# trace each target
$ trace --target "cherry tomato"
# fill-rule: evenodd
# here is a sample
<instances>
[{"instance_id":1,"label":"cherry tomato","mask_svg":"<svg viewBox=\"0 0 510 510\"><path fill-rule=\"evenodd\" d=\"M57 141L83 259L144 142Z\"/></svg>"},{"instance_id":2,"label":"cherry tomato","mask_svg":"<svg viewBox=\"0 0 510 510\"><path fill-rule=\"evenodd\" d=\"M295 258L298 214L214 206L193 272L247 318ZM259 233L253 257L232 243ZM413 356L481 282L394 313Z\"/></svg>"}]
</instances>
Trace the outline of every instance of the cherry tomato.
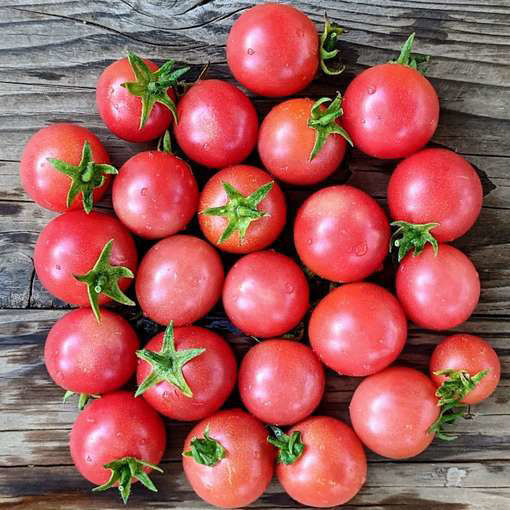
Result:
<instances>
[{"instance_id":1,"label":"cherry tomato","mask_svg":"<svg viewBox=\"0 0 510 510\"><path fill-rule=\"evenodd\" d=\"M246 253L262 249L270 245L277 239L285 224L286 218L286 204L285 197L277 183L273 181L270 175L256 167L245 165L238 165L223 169L213 175L207 183L201 193L199 207L200 214L198 218L201 230L208 240L224 251L235 253Z\"/></svg>"},{"instance_id":2,"label":"cherry tomato","mask_svg":"<svg viewBox=\"0 0 510 510\"><path fill-rule=\"evenodd\" d=\"M325 377L323 368L318 358L308 346L292 340L274 339L259 343L250 349L243 359L240 367L239 378L239 392L244 405L251 413L263 422L281 425L287 425L295 423L309 416L318 405L324 393Z\"/></svg>"},{"instance_id":3,"label":"cherry tomato","mask_svg":"<svg viewBox=\"0 0 510 510\"><path fill-rule=\"evenodd\" d=\"M434 438L434 434L427 431L439 416L440 410L435 393L435 386L429 378L420 372L410 368L395 366L369 376L362 381L355 391L349 407L351 421L356 434L366 446L379 455L393 459L401 459L416 456L427 448Z\"/></svg>"},{"instance_id":4,"label":"cherry tomato","mask_svg":"<svg viewBox=\"0 0 510 510\"><path fill-rule=\"evenodd\" d=\"M371 283L351 283L335 289L322 299L312 313L309 325L309 339L312 347L323 363L330 368L341 374L352 376L364 376L378 372L393 362L403 349L407 336L407 321L403 310L396 298L384 288Z\"/></svg>"},{"instance_id":5,"label":"cherry tomato","mask_svg":"<svg viewBox=\"0 0 510 510\"><path fill-rule=\"evenodd\" d=\"M233 324L246 334L265 338L278 336L287 332L299 324L309 306L309 290L308 283L304 274L296 263L288 257L274 251L261 251L246 255L237 261L227 274L223 291L223 304L227 315Z\"/></svg>"},{"instance_id":6,"label":"cherry tomato","mask_svg":"<svg viewBox=\"0 0 510 510\"><path fill-rule=\"evenodd\" d=\"M273 475L274 467L275 450L267 441L267 431L257 419L240 409L221 411L198 423L187 436L184 445L183 466L185 474L192 488L206 503L225 508L237 508L247 506L261 496L269 484ZM204 457L199 453L214 450Z\"/></svg>"},{"instance_id":7,"label":"cherry tomato","mask_svg":"<svg viewBox=\"0 0 510 510\"><path fill-rule=\"evenodd\" d=\"M252 151L256 145L258 128L258 120L256 110L248 97L236 87L222 80L203 80L191 87L178 103L177 110L179 121L174 130L178 144L187 157L204 166L215 168L220 168L241 163Z\"/></svg>"},{"instance_id":8,"label":"cherry tomato","mask_svg":"<svg viewBox=\"0 0 510 510\"><path fill-rule=\"evenodd\" d=\"M383 260L387 256L390 239L390 227L384 212L374 199L359 189L346 185L339 185L321 189L309 197L298 210L294 226L294 242L301 261L313 272L325 279L340 282L349 282L363 279L382 267Z\"/></svg>"},{"instance_id":9,"label":"cherry tomato","mask_svg":"<svg viewBox=\"0 0 510 510\"><path fill-rule=\"evenodd\" d=\"M160 324L166 325L173 321L175 326L191 324L208 313L216 303L221 295L224 278L223 265L217 252L206 242L196 237L187 235L175 235L159 241L150 249L141 261L135 284L138 301L145 315Z\"/></svg>"},{"instance_id":10,"label":"cherry tomato","mask_svg":"<svg viewBox=\"0 0 510 510\"><path fill-rule=\"evenodd\" d=\"M478 274L473 264L461 251L447 244L440 244L436 256L432 245L427 245L421 254L415 256L410 252L401 262L398 269L396 279L396 289L398 298L404 309L409 319L419 326L435 330L443 330L452 328L466 321L473 312L478 302L480 294L480 283Z\"/></svg>"}]
</instances>

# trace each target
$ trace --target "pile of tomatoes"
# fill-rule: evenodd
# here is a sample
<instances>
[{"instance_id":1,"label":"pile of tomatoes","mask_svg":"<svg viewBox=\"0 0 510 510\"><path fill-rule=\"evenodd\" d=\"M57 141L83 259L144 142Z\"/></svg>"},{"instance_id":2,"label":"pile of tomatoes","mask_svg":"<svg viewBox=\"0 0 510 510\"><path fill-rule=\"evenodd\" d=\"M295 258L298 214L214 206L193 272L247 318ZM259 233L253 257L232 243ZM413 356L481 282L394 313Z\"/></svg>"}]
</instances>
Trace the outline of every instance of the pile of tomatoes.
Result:
<instances>
[{"instance_id":1,"label":"pile of tomatoes","mask_svg":"<svg viewBox=\"0 0 510 510\"><path fill-rule=\"evenodd\" d=\"M54 324L45 343L45 361L50 377L70 395L79 394L80 411L70 435L70 453L79 472L102 490L117 486L125 502L134 481L157 491L148 473L158 468L165 448L166 429L160 415L179 421L198 421L183 444L183 469L192 488L205 501L221 507L245 507L263 494L275 472L286 493L305 506L330 507L348 502L365 483L367 467L364 446L389 459L409 458L422 452L434 438L453 439L443 428L493 392L501 375L498 358L491 346L479 337L458 333L443 340L432 353L429 374L394 364L406 343L409 319L422 328L443 331L460 325L473 313L480 295L479 275L469 258L448 243L465 234L479 217L483 190L477 173L464 158L445 148L425 148L438 125L439 101L434 88L421 72L426 59L412 54L413 33L396 60L363 71L336 98L287 98L272 108L261 123L249 97L227 81L200 78L194 84L183 85L181 78L188 69L174 69L171 60L160 67L133 54L106 67L97 81L97 109L106 126L120 138L138 143L161 138L158 148L137 153L116 170L99 139L84 127L61 123L41 129L28 141L21 163L21 179L28 194L43 207L62 213L45 226L35 246L34 263L40 281L54 296L77 307ZM320 38L312 21L296 8L281 4L262 4L245 11L233 25L227 40L227 61L233 76L246 88L261 96L280 97L300 93L321 69L332 76L339 73L335 43L342 30L327 20ZM297 210L293 224L294 259L270 248L281 236L288 219L285 186L316 186L339 168L349 143L371 157L399 160L388 185L389 220L383 208L364 191L348 185L318 186ZM325 391L325 366L341 375L364 377L350 400L351 426L329 416L312 416ZM221 300L231 324L255 340L239 366L228 342L216 332L196 325ZM145 317L166 328L142 347L132 325L118 313L104 307L110 301L137 306L126 293L133 280L137 303ZM365 279L382 269L390 247L396 248L396 294ZM113 215L92 210L112 182ZM214 169L200 191L188 161ZM311 306L310 281L328 281L329 292ZM220 409L236 386L245 409ZM197 214L203 238L181 232ZM135 236L152 242L139 262ZM242 163L257 148L262 168ZM237 256L226 274L220 251ZM186 161L171 153L170 129ZM288 334L301 326L309 343ZM136 376L136 392L120 389Z\"/></svg>"}]
</instances>

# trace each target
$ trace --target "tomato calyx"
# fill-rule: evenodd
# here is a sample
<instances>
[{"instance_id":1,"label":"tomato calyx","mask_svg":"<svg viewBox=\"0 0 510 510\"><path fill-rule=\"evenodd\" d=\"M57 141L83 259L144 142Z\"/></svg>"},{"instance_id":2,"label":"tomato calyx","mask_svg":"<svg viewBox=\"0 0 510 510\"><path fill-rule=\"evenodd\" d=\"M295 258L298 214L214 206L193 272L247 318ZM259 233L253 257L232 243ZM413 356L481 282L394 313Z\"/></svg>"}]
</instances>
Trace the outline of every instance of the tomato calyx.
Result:
<instances>
[{"instance_id":1,"label":"tomato calyx","mask_svg":"<svg viewBox=\"0 0 510 510\"><path fill-rule=\"evenodd\" d=\"M414 224L403 221L394 221L389 225L398 227L391 237L390 244L390 252L394 245L398 250L398 263L402 260L409 251L413 250L413 256L419 255L425 247L426 243L431 243L436 256L438 252L438 242L430 232L430 230L438 226L440 223Z\"/></svg>"},{"instance_id":2,"label":"tomato calyx","mask_svg":"<svg viewBox=\"0 0 510 510\"><path fill-rule=\"evenodd\" d=\"M78 406L78 408L80 411L84 409L88 402L91 398L100 398L100 395L91 394L83 393L79 393ZM68 399L78 393L71 391L66 391L63 398L63 403L66 403Z\"/></svg>"},{"instance_id":3,"label":"tomato calyx","mask_svg":"<svg viewBox=\"0 0 510 510\"><path fill-rule=\"evenodd\" d=\"M113 239L111 239L104 246L95 264L91 270L85 274L81 275L74 275L75 279L87 285L87 291L91 308L97 321L100 322L99 298L101 293L122 304L130 306L135 306L135 302L126 296L119 287L118 281L122 278L134 278L134 274L129 268L122 266L112 266L109 262L113 244Z\"/></svg>"},{"instance_id":4,"label":"tomato calyx","mask_svg":"<svg viewBox=\"0 0 510 510\"><path fill-rule=\"evenodd\" d=\"M184 396L191 398L193 395L191 389L185 379L182 370L183 366L191 360L205 352L206 348L198 348L178 350L175 349L173 321L171 321L164 333L162 346L160 351L156 352L146 349L136 351L136 355L151 365L152 371L142 382L135 393L135 397L140 396L151 387L161 382L165 381L177 388Z\"/></svg>"},{"instance_id":5,"label":"tomato calyx","mask_svg":"<svg viewBox=\"0 0 510 510\"><path fill-rule=\"evenodd\" d=\"M194 437L191 441L191 449L182 453L183 456L192 457L197 463L211 467L217 464L220 460L224 458L226 453L225 449L220 442L214 439L209 436L209 427L207 426L204 431L203 438Z\"/></svg>"},{"instance_id":6,"label":"tomato calyx","mask_svg":"<svg viewBox=\"0 0 510 510\"><path fill-rule=\"evenodd\" d=\"M345 65L340 65L338 64L334 66L328 67L326 61L333 59L338 55L339 51L336 47L336 43L338 38L345 30L335 23L330 23L326 13L325 14L324 28L320 38L320 65L323 72L328 75L340 75L345 69Z\"/></svg>"},{"instance_id":7,"label":"tomato calyx","mask_svg":"<svg viewBox=\"0 0 510 510\"><path fill-rule=\"evenodd\" d=\"M402 47L399 57L395 60L390 61L389 63L395 63L404 65L415 69L423 74L425 74L427 67L428 62L430 57L425 55L412 53L413 44L414 44L415 33L413 31L410 35Z\"/></svg>"},{"instance_id":8,"label":"tomato calyx","mask_svg":"<svg viewBox=\"0 0 510 510\"><path fill-rule=\"evenodd\" d=\"M275 436L270 435L267 437L267 441L278 449L277 462L288 465L294 463L303 453L304 449L304 445L301 440L301 431L294 431L290 436L284 433L279 427L273 426L268 426L274 435Z\"/></svg>"},{"instance_id":9,"label":"tomato calyx","mask_svg":"<svg viewBox=\"0 0 510 510\"><path fill-rule=\"evenodd\" d=\"M170 134L168 130L166 130L163 136L159 139L158 143L157 148L158 151L165 152L169 154L173 154L171 139L171 138Z\"/></svg>"},{"instance_id":10,"label":"tomato calyx","mask_svg":"<svg viewBox=\"0 0 510 510\"><path fill-rule=\"evenodd\" d=\"M274 181L268 182L260 187L248 196L243 195L227 182L223 181L223 186L227 196L227 201L224 206L207 208L199 213L209 216L224 216L228 221L227 226L216 243L220 244L228 240L235 231L239 231L239 243L243 243L248 228L252 222L269 215L265 212L257 210L260 203L272 189Z\"/></svg>"}]
</instances>

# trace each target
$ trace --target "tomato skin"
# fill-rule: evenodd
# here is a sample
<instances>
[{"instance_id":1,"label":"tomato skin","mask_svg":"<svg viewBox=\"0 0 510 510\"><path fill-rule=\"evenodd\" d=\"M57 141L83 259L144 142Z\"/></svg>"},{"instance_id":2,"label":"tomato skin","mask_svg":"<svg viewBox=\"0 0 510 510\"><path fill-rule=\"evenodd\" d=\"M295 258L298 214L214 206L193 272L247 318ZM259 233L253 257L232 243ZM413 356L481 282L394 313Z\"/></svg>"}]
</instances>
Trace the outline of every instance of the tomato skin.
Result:
<instances>
[{"instance_id":1,"label":"tomato skin","mask_svg":"<svg viewBox=\"0 0 510 510\"><path fill-rule=\"evenodd\" d=\"M126 82L135 82L136 78L127 57L114 62L102 72L96 85L96 107L101 118L110 131L120 138L132 142L146 142L161 136L173 121L172 114L168 108L159 103L155 103L143 128L139 129L142 107L141 98L133 95L125 88L120 85ZM151 61L144 59L145 63L150 71L154 72L158 69L158 65ZM170 98L175 101L176 97L173 89L169 88L167 93Z\"/></svg>"},{"instance_id":2,"label":"tomato skin","mask_svg":"<svg viewBox=\"0 0 510 510\"><path fill-rule=\"evenodd\" d=\"M291 95L304 89L313 79L317 71L319 62L319 45L318 34L314 24L303 12L289 5L268 3L250 8L244 12L233 25L227 38L227 61L231 72L240 83L257 94L266 97L279 97Z\"/></svg>"},{"instance_id":3,"label":"tomato skin","mask_svg":"<svg viewBox=\"0 0 510 510\"><path fill-rule=\"evenodd\" d=\"M479 276L472 262L459 250L447 244L440 244L437 257L431 245L427 245L421 254L414 256L411 252L403 259L399 266L396 277L396 290L398 298L404 309L409 319L419 326L429 329L442 330L453 328L466 321L473 312L478 302L480 294L480 285Z\"/></svg>"},{"instance_id":4,"label":"tomato skin","mask_svg":"<svg viewBox=\"0 0 510 510\"><path fill-rule=\"evenodd\" d=\"M205 80L194 84L180 100L177 106L178 123L173 129L179 146L190 159L206 167L221 168L241 163L252 151L256 145L258 129L258 119L256 111L251 101L240 89L222 80Z\"/></svg>"},{"instance_id":5,"label":"tomato skin","mask_svg":"<svg viewBox=\"0 0 510 510\"><path fill-rule=\"evenodd\" d=\"M149 250L141 261L135 284L137 299L145 315L162 325L167 325L173 319L175 327L190 324L207 314L216 303L221 295L224 278L223 266L219 255L208 243L196 237L187 235L174 235L158 242Z\"/></svg>"},{"instance_id":6,"label":"tomato skin","mask_svg":"<svg viewBox=\"0 0 510 510\"><path fill-rule=\"evenodd\" d=\"M130 392L122 391L108 394L90 403L78 416L73 426L70 437L70 447L72 459L81 475L91 482L98 485L105 483L109 478L111 471L102 467L107 463L128 456L132 456L153 464L158 464L163 456L166 442L166 432L162 419L143 399L134 397Z\"/></svg>"},{"instance_id":7,"label":"tomato skin","mask_svg":"<svg viewBox=\"0 0 510 510\"><path fill-rule=\"evenodd\" d=\"M301 261L312 271L321 277L332 281L343 282L350 282L363 279L380 268L387 253L390 240L390 227L384 212L374 199L359 189L346 185L338 185L324 188L311 195L298 210L294 226L294 242Z\"/></svg>"},{"instance_id":8,"label":"tomato skin","mask_svg":"<svg viewBox=\"0 0 510 510\"><path fill-rule=\"evenodd\" d=\"M208 208L223 206L227 201L227 195L223 186L224 182L231 184L235 189L245 196L249 195L268 182L274 181L270 191L257 207L258 211L263 211L268 215L251 222L245 235L243 243L240 243L239 232L235 232L225 241L219 244L218 240L228 224L227 218L220 216L210 216L199 214L199 224L203 234L209 241L218 248L231 253L247 253L265 248L274 242L280 234L285 224L287 207L284 194L279 186L269 174L255 167L247 165L235 165L221 170L213 175L202 190L198 208L200 212Z\"/></svg>"},{"instance_id":9,"label":"tomato skin","mask_svg":"<svg viewBox=\"0 0 510 510\"><path fill-rule=\"evenodd\" d=\"M403 349L407 338L407 319L401 306L395 297L385 289L375 284L362 282L344 285L335 289L322 299L314 310L309 323L309 336L311 346L325 365L341 374L352 376L364 376L378 372L393 362Z\"/></svg>"},{"instance_id":10,"label":"tomato skin","mask_svg":"<svg viewBox=\"0 0 510 510\"><path fill-rule=\"evenodd\" d=\"M418 455L428 447L434 438L434 434L427 431L439 415L440 409L435 392L436 388L430 379L422 373L413 369L395 365L364 379L355 391L349 407L351 420L355 433L367 447L381 456L393 459L403 459Z\"/></svg>"},{"instance_id":11,"label":"tomato skin","mask_svg":"<svg viewBox=\"0 0 510 510\"><path fill-rule=\"evenodd\" d=\"M228 317L234 325L246 334L264 338L276 337L287 332L299 324L309 306L309 288L305 275L293 260L282 254L268 250L253 253L246 255L237 261L227 274L223 291L223 304Z\"/></svg>"},{"instance_id":12,"label":"tomato skin","mask_svg":"<svg viewBox=\"0 0 510 510\"><path fill-rule=\"evenodd\" d=\"M297 422L309 416L319 404L324 393L325 381L324 370L318 358L309 347L296 341L283 339L273 339L261 342L252 347L244 357L241 364L239 374L239 392L244 405L254 416L266 423L280 425L289 425Z\"/></svg>"},{"instance_id":13,"label":"tomato skin","mask_svg":"<svg viewBox=\"0 0 510 510\"><path fill-rule=\"evenodd\" d=\"M109 157L104 147L98 138L89 130L77 125L65 123L58 123L43 128L35 133L29 140L24 149L20 165L20 174L23 187L28 194L38 205L53 211L62 212L72 209L82 208L82 193L78 194L73 201L69 209L66 204L67 195L71 185L71 178L58 170L46 159L51 158L62 160L73 165L78 165L81 159L84 142L88 141L92 154L94 162L98 163L109 164ZM105 175L104 184L94 190L93 195L94 203L100 200L107 189L111 179L111 175Z\"/></svg>"},{"instance_id":14,"label":"tomato skin","mask_svg":"<svg viewBox=\"0 0 510 510\"><path fill-rule=\"evenodd\" d=\"M481 211L483 195L481 183L476 171L463 157L447 149L433 148L419 151L398 164L390 179L388 186L388 205L393 219L417 224L440 223L431 230L431 234L440 242L452 241L463 235L473 226Z\"/></svg>"},{"instance_id":15,"label":"tomato skin","mask_svg":"<svg viewBox=\"0 0 510 510\"><path fill-rule=\"evenodd\" d=\"M301 431L301 439L305 446L302 456L293 463L286 465L282 463L276 465L276 474L279 481L289 496L303 505L320 508L326 508L341 505L352 499L359 491L366 480L367 464L363 446L351 428L341 421L331 417L323 416L313 416L293 426L286 434L290 435L295 431Z\"/></svg>"},{"instance_id":16,"label":"tomato skin","mask_svg":"<svg viewBox=\"0 0 510 510\"><path fill-rule=\"evenodd\" d=\"M197 495L210 504L225 508L237 508L247 506L261 496L269 484L274 472L275 449L266 441L268 434L262 423L248 413L239 409L232 409L219 412L198 423L189 433L184 444L184 451L188 451L193 437L203 437L204 431L209 427L209 436L220 442L226 451L226 456L213 466L208 466L197 463L192 457L182 456L184 471L188 481Z\"/></svg>"},{"instance_id":17,"label":"tomato skin","mask_svg":"<svg viewBox=\"0 0 510 510\"><path fill-rule=\"evenodd\" d=\"M307 126L314 100L304 98L297 98L285 101L273 107L263 121L259 132L258 149L260 156L265 168L279 179L290 184L301 185L315 184L325 179L335 171L343 160L346 149L346 142L343 137L337 134L330 135L314 159L310 162L310 155L314 146L315 136L315 130Z\"/></svg>"},{"instance_id":18,"label":"tomato skin","mask_svg":"<svg viewBox=\"0 0 510 510\"><path fill-rule=\"evenodd\" d=\"M472 377L483 370L488 370L487 374L479 381L475 388L464 397L460 402L471 405L477 404L489 397L494 391L499 383L501 371L501 365L498 357L491 345L480 337L468 334L455 334L446 338L436 346L430 359L429 367L432 380L438 388L448 377L433 374L434 372L448 369L462 371L467 371Z\"/></svg>"},{"instance_id":19,"label":"tomato skin","mask_svg":"<svg viewBox=\"0 0 510 510\"><path fill-rule=\"evenodd\" d=\"M76 280L73 276L84 274L91 270L105 245L109 240L114 239L109 263L115 266L120 265L127 267L135 274L137 263L137 253L134 241L126 227L114 216L97 212L86 213L81 210L67 212L55 218L45 226L36 243L34 253L34 264L37 275L44 287L55 296L65 302L81 306L89 306L89 299L87 293L87 285ZM118 283L121 290L127 290L133 279L121 278ZM103 304L111 300L103 294L99 295L99 304Z\"/></svg>"},{"instance_id":20,"label":"tomato skin","mask_svg":"<svg viewBox=\"0 0 510 510\"><path fill-rule=\"evenodd\" d=\"M342 124L350 135L356 147L368 155L381 159L395 159L409 156L424 146L431 138L437 127L439 115L439 102L437 94L430 82L418 71L407 66L393 63L386 63L367 69L357 76L348 86L343 97L343 113Z\"/></svg>"},{"instance_id":21,"label":"tomato skin","mask_svg":"<svg viewBox=\"0 0 510 510\"><path fill-rule=\"evenodd\" d=\"M144 238L153 239L163 238L176 233L187 225L197 210L198 198L199 193L197 184L191 169L187 163L172 154L161 151L146 151L137 154L124 163L114 181L112 192L113 206L118 217L132 232Z\"/></svg>"}]
</instances>

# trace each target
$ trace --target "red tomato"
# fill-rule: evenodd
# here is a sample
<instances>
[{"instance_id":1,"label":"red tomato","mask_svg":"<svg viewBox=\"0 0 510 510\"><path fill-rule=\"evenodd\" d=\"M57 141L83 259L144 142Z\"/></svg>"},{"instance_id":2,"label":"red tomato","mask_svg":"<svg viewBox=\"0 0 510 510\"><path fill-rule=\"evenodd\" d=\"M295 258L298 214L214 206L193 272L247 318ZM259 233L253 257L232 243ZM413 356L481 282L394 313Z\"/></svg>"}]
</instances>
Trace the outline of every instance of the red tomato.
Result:
<instances>
[{"instance_id":1,"label":"red tomato","mask_svg":"<svg viewBox=\"0 0 510 510\"><path fill-rule=\"evenodd\" d=\"M432 354L429 365L431 377L437 388L452 377L434 374L438 371L449 370L466 372L472 377L483 371L487 371L486 375L476 384L475 388L467 393L459 402L466 404L476 404L484 400L494 392L500 380L501 367L499 359L496 353L489 343L477 336L466 334L455 334L444 339L435 349Z\"/></svg>"},{"instance_id":2,"label":"red tomato","mask_svg":"<svg viewBox=\"0 0 510 510\"><path fill-rule=\"evenodd\" d=\"M202 451L206 445L216 445L216 455L211 456L210 465L205 465L196 461L194 456L183 455L183 466L185 474L193 490L207 503L224 508L235 508L247 506L261 496L269 484L273 475L274 467L275 450L267 441L267 431L256 418L239 409L221 411L202 421L195 426L188 435L184 444L184 452ZM205 438L205 433L209 439Z\"/></svg>"},{"instance_id":3,"label":"red tomato","mask_svg":"<svg viewBox=\"0 0 510 510\"><path fill-rule=\"evenodd\" d=\"M187 235L175 235L160 241L151 248L141 261L135 284L138 301L145 315L164 326L173 320L175 326L191 324L208 313L216 303L221 295L224 278L223 265L217 252L206 242L196 237Z\"/></svg>"},{"instance_id":4,"label":"red tomato","mask_svg":"<svg viewBox=\"0 0 510 510\"><path fill-rule=\"evenodd\" d=\"M378 372L393 362L403 349L407 338L407 321L403 310L396 298L384 288L371 283L352 283L336 288L321 300L313 312L309 324L309 339L312 347L323 363L340 374L352 376L364 376Z\"/></svg>"},{"instance_id":5,"label":"red tomato","mask_svg":"<svg viewBox=\"0 0 510 510\"><path fill-rule=\"evenodd\" d=\"M280 483L288 494L295 500L303 505L320 508L335 507L351 500L359 491L366 480L367 462L362 444L351 428L341 421L331 417L321 416L313 416L295 425L288 432L289 436L299 430L304 448L302 455L294 462L289 464L279 463L276 468L276 474Z\"/></svg>"},{"instance_id":6,"label":"red tomato","mask_svg":"<svg viewBox=\"0 0 510 510\"><path fill-rule=\"evenodd\" d=\"M245 165L238 165L223 169L213 175L204 187L200 196L199 210L202 214L198 216L200 227L205 237L219 248L225 251L235 253L246 253L262 249L270 245L277 239L285 224L286 218L286 204L285 197L277 183L273 181L270 175L256 167ZM230 191L230 197L225 188L225 184L230 185L237 193ZM273 182L269 191L264 191L263 186ZM226 232L232 232L225 240ZM241 242L241 233L247 228L243 236ZM215 208L208 213L203 213L211 208Z\"/></svg>"},{"instance_id":7,"label":"red tomato","mask_svg":"<svg viewBox=\"0 0 510 510\"><path fill-rule=\"evenodd\" d=\"M270 424L285 425L293 424L309 416L319 404L324 392L325 380L324 370L318 358L308 346L292 340L274 339L259 343L252 347L244 357L240 367L239 376L239 390L242 401L248 411L262 421Z\"/></svg>"},{"instance_id":8,"label":"red tomato","mask_svg":"<svg viewBox=\"0 0 510 510\"><path fill-rule=\"evenodd\" d=\"M233 25L227 38L227 61L231 72L240 83L257 94L268 97L277 97L286 96L302 91L313 79L319 66L319 38L314 23L301 11L289 5L269 3L252 7L244 12Z\"/></svg>"},{"instance_id":9,"label":"red tomato","mask_svg":"<svg viewBox=\"0 0 510 510\"><path fill-rule=\"evenodd\" d=\"M156 383L142 394L150 405L162 414L176 420L186 421L199 420L211 415L221 407L231 392L236 381L237 364L232 350L227 342L219 335L202 327L190 326L174 329L174 347L166 353L167 359L172 361L188 386L190 395L186 395L172 382L172 378L165 378L164 365L160 365L156 371L142 356L139 362L137 373L137 381L139 385L150 376L156 376ZM164 333L160 333L151 339L145 347L144 351L162 352L164 357L163 341ZM184 365L178 366L182 362L178 355L191 349L197 349L201 352L188 361L184 361Z\"/></svg>"},{"instance_id":10,"label":"red tomato","mask_svg":"<svg viewBox=\"0 0 510 510\"><path fill-rule=\"evenodd\" d=\"M174 129L177 142L187 157L204 166L215 168L220 168L241 163L252 151L256 145L258 128L258 120L256 110L248 97L236 87L222 80L207 80L199 82L189 89L179 102L177 109L179 121Z\"/></svg>"},{"instance_id":11,"label":"red tomato","mask_svg":"<svg viewBox=\"0 0 510 510\"><path fill-rule=\"evenodd\" d=\"M246 255L237 261L226 276L223 292L223 304L227 315L233 324L246 334L264 338L273 337L284 334L299 324L309 306L309 289L305 275L294 261L288 257L274 251L261 251Z\"/></svg>"},{"instance_id":12,"label":"red tomato","mask_svg":"<svg viewBox=\"0 0 510 510\"><path fill-rule=\"evenodd\" d=\"M83 147L86 141L89 145L93 162L99 164L109 164L109 157L104 147L97 137L89 130L73 124L59 123L43 128L33 135L27 143L24 149L20 165L21 181L24 189L37 204L48 209L59 212L83 207L83 198L81 193L77 194L73 200L70 207L67 206L67 198L72 182L72 178L64 173L56 169L55 164L48 160L52 158L77 167L82 160ZM97 187L93 185L93 202L99 201L104 194L110 182L110 175L99 172L96 178L100 180L94 184L99 184L103 175L103 183Z\"/></svg>"},{"instance_id":13,"label":"red tomato","mask_svg":"<svg viewBox=\"0 0 510 510\"><path fill-rule=\"evenodd\" d=\"M448 149L423 149L400 163L392 174L388 187L388 203L391 215L396 220L417 224L440 223L430 232L438 241L445 242L454 240L466 233L474 224L481 210L483 194L479 177L473 168L464 158Z\"/></svg>"},{"instance_id":14,"label":"red tomato","mask_svg":"<svg viewBox=\"0 0 510 510\"><path fill-rule=\"evenodd\" d=\"M197 184L189 165L181 159L169 153L161 151L146 151L137 154L128 160L121 168L117 177L114 181L112 192L113 206L118 217L131 231L144 238L157 239L174 234L185 227L196 212L199 194Z\"/></svg>"},{"instance_id":15,"label":"red tomato","mask_svg":"<svg viewBox=\"0 0 510 510\"><path fill-rule=\"evenodd\" d=\"M340 282L349 282L363 279L381 268L383 261L387 254L390 240L390 228L384 212L374 199L359 189L346 185L339 185L321 189L309 197L297 212L294 228L294 242L301 261L312 271L324 279Z\"/></svg>"},{"instance_id":16,"label":"red tomato","mask_svg":"<svg viewBox=\"0 0 510 510\"><path fill-rule=\"evenodd\" d=\"M354 392L349 409L352 424L357 435L366 446L379 455L393 459L401 459L416 456L427 448L434 438L434 434L427 431L439 416L440 410L435 393L435 386L429 378L417 370L399 366L388 368L364 379Z\"/></svg>"},{"instance_id":17,"label":"red tomato","mask_svg":"<svg viewBox=\"0 0 510 510\"><path fill-rule=\"evenodd\" d=\"M480 294L480 283L478 274L473 264L461 251L447 244L440 244L436 256L431 245L427 245L422 253L416 256L410 253L403 259L398 268L396 279L396 289L398 298L410 320L422 327L435 330L443 330L455 327L467 320L474 310L478 302Z\"/></svg>"}]
</instances>

